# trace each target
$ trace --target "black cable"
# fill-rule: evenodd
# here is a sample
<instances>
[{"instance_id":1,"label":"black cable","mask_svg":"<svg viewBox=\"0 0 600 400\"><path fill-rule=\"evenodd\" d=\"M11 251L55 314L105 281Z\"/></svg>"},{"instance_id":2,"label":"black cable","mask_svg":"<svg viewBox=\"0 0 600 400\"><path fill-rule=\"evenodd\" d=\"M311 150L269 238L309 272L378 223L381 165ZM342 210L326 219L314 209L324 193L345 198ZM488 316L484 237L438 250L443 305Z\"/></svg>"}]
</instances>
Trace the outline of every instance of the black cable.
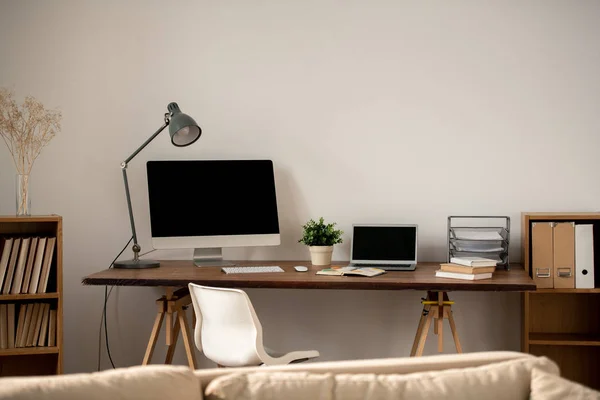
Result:
<instances>
[{"instance_id":1,"label":"black cable","mask_svg":"<svg viewBox=\"0 0 600 400\"><path fill-rule=\"evenodd\" d=\"M102 317L104 324L105 341L107 353L111 364L113 369L116 368L111 356L108 335L107 320L106 316L107 312L107 302L110 295L108 291L108 286L105 286L104 297L104 303ZM116 261L127 248L133 239L133 235L124 247L111 263L109 266L109 269L113 267ZM100 356L99 358L98 365L98 370L100 367ZM110 292L112 293L113 285Z\"/></svg>"}]
</instances>

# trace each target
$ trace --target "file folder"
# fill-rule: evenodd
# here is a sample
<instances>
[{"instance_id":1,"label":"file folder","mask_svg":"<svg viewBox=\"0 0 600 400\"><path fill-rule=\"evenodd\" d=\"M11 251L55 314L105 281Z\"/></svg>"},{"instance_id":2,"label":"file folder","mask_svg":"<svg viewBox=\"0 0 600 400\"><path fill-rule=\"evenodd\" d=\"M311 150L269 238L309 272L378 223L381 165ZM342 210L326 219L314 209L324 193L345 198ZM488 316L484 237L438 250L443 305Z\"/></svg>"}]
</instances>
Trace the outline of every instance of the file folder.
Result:
<instances>
[{"instance_id":1,"label":"file folder","mask_svg":"<svg viewBox=\"0 0 600 400\"><path fill-rule=\"evenodd\" d=\"M555 224L553 236L554 238L554 274L554 288L575 288L575 222L561 222Z\"/></svg>"},{"instance_id":2,"label":"file folder","mask_svg":"<svg viewBox=\"0 0 600 400\"><path fill-rule=\"evenodd\" d=\"M575 272L576 270L575 285L576 288L594 288L594 243L593 224L581 224L575 226Z\"/></svg>"},{"instance_id":3,"label":"file folder","mask_svg":"<svg viewBox=\"0 0 600 400\"><path fill-rule=\"evenodd\" d=\"M532 256L531 263L531 275L538 288L554 288L553 263L553 227L554 223L550 222L533 222L531 228L531 252Z\"/></svg>"}]
</instances>

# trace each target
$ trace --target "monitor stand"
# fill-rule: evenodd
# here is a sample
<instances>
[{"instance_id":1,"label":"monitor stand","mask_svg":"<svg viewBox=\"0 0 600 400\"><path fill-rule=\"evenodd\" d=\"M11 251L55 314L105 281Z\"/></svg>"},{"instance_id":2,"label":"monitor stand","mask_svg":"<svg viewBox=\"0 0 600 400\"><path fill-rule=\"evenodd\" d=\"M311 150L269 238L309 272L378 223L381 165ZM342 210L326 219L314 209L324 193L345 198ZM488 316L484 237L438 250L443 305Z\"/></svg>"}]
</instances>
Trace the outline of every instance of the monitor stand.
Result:
<instances>
[{"instance_id":1,"label":"monitor stand","mask_svg":"<svg viewBox=\"0 0 600 400\"><path fill-rule=\"evenodd\" d=\"M194 264L199 267L203 267L216 266L218 267L233 266L236 264L230 261L223 260L222 255L222 248L195 248L193 258Z\"/></svg>"}]
</instances>

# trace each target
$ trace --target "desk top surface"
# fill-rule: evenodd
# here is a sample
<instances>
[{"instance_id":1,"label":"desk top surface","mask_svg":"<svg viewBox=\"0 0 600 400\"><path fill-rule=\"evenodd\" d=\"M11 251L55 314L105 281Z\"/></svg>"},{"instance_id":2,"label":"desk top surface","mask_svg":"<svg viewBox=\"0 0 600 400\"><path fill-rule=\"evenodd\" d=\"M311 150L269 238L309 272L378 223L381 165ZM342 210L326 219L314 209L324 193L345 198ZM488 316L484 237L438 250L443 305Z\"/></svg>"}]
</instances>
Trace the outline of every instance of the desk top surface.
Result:
<instances>
[{"instance_id":1,"label":"desk top surface","mask_svg":"<svg viewBox=\"0 0 600 400\"><path fill-rule=\"evenodd\" d=\"M196 267L191 260L163 260L159 268L135 270L125 269L109 269L92 274L83 279L83 284L90 285L183 287L189 282L209 286L244 288L278 288L323 289L388 290L472 291L529 291L536 290L536 285L520 265L513 264L510 271L498 269L491 279L473 281L441 278L435 277L435 272L439 267L439 263L419 263L415 271L389 271L382 275L374 277L340 276L330 276L316 275L316 272L327 267L311 265L308 261L251 261L233 260L239 266L264 265L280 265L285 272L271 273L224 274L219 267ZM304 265L309 268L308 272L297 272L292 268L297 265ZM333 265L347 266L347 262L334 262Z\"/></svg>"}]
</instances>

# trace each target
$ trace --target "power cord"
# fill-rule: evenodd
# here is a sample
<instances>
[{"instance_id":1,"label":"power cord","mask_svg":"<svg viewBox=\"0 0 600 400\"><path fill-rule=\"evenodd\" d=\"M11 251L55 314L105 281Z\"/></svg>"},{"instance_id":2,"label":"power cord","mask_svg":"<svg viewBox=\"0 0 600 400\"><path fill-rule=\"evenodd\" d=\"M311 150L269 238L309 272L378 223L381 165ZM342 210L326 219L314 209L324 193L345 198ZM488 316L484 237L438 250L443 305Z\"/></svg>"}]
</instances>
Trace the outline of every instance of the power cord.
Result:
<instances>
[{"instance_id":1,"label":"power cord","mask_svg":"<svg viewBox=\"0 0 600 400\"><path fill-rule=\"evenodd\" d=\"M102 328L104 324L105 341L106 345L107 353L113 369L116 368L111 356L108 336L107 321L106 315L107 313L107 302L111 295L114 288L114 284L109 291L107 286L105 286L104 301L103 310L100 323L98 338L99 336L98 347L98 357L97 370L100 371L101 361L102 335ZM109 266L109 269L113 267L116 261L126 249L134 238L132 236L124 247L111 263ZM151 250L141 254L140 257L155 251L155 249Z\"/></svg>"},{"instance_id":2,"label":"power cord","mask_svg":"<svg viewBox=\"0 0 600 400\"><path fill-rule=\"evenodd\" d=\"M108 335L107 320L106 316L107 306L108 299L114 288L113 284L108 292L108 286L105 286L104 295L104 302L102 314L100 324L98 348L98 359L97 370L100 371L101 359L102 325L104 325L105 343L108 356L113 369L116 368L111 356ZM127 248L133 239L133 235L124 247L114 259L109 266L109 269L113 267L113 266L116 261Z\"/></svg>"}]
</instances>

